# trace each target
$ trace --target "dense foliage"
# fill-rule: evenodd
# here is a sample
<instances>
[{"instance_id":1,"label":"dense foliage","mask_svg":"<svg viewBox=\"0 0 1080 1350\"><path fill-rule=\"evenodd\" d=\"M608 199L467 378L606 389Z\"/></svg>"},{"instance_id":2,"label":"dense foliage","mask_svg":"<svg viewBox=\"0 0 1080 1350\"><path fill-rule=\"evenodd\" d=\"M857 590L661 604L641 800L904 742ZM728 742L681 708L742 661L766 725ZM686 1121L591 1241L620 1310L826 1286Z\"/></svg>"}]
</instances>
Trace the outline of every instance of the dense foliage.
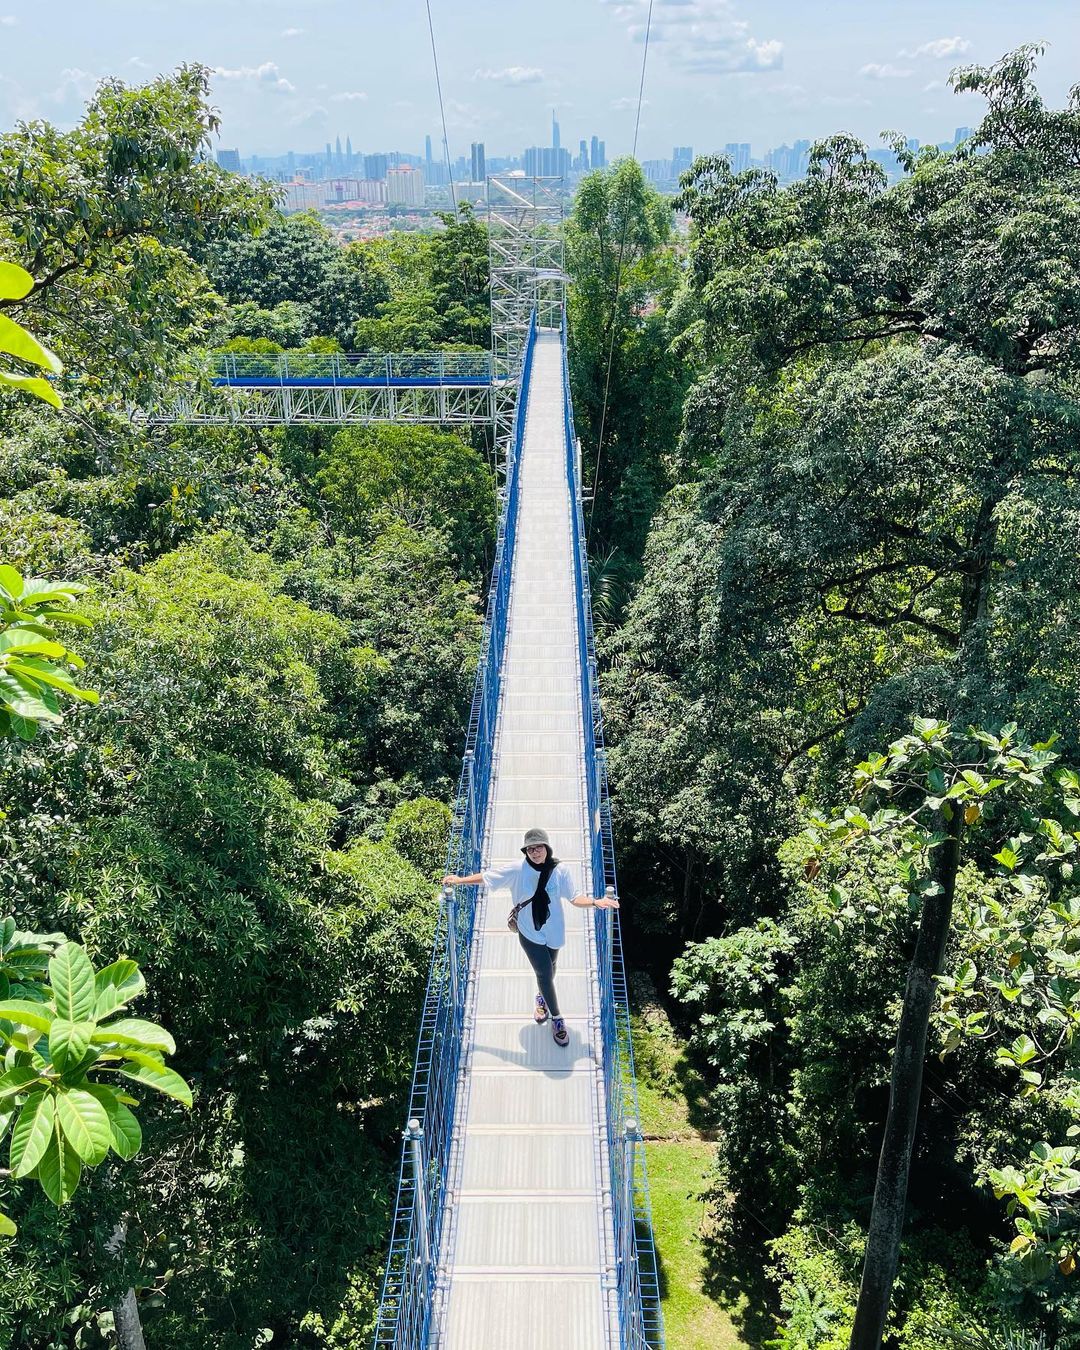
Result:
<instances>
[{"instance_id":1,"label":"dense foliage","mask_svg":"<svg viewBox=\"0 0 1080 1350\"><path fill-rule=\"evenodd\" d=\"M418 245L342 247L311 217L278 217L269 191L217 170L202 154L216 125L203 69L190 67L136 90L108 80L70 134L36 123L0 137L0 255L32 274L30 286L0 288L0 310L63 357L62 411L0 393L0 600L9 629L0 678L30 683L2 711L29 739L0 743L0 907L22 930L65 931L100 966L122 957L147 975L139 1016L168 1026L171 1061L192 1089L190 1113L142 1099L143 1150L126 1162L104 1154L97 1085L73 1087L91 1119L93 1167L61 1211L28 1185L0 1174L0 1206L19 1223L18 1239L0 1246L0 1347L112 1345L128 1288L154 1347L366 1346L384 1251L401 1126L449 819L480 631L480 599L494 539L494 486L482 453L447 434L398 428L335 431L162 427L119 410L159 399L191 350L245 340L275 347L355 345L358 326L383 323L395 348L420 297L438 319L414 344L487 342L485 231L466 214ZM31 628L76 594L87 627L50 644ZM73 657L92 667L99 704L78 704ZM10 344L19 376L38 349Z\"/></svg>"},{"instance_id":2,"label":"dense foliage","mask_svg":"<svg viewBox=\"0 0 1080 1350\"><path fill-rule=\"evenodd\" d=\"M679 201L690 220L687 276L668 310L668 340L692 376L678 442L665 448L671 488L652 520L641 578L621 627L607 638L606 704L625 887L634 886L637 943L672 981L705 1085L698 1122L720 1128L713 1283L720 1292L752 1291L747 1333L766 1335L771 1306L785 1349L849 1345L886 1113L911 1089L909 1020L922 951L944 944L947 979L927 986L934 1005L888 1344L913 1348L955 1344L1080 1344L1072 1135L1080 1124L1072 1078L1076 893L1069 859L1046 881L1047 857L1076 846L1072 776L1059 809L988 798L985 823L975 793L960 820L970 836L950 866L950 827L942 824L922 889L890 876L890 847L860 854L851 839L880 818L853 800L848 764L885 766L916 718L1049 740L1065 766L1080 762L1077 539L1080 315L1080 89L1063 112L1046 108L1033 83L1037 50L1024 48L993 67L956 72L954 85L984 95L989 111L973 139L956 151L906 155L906 177L892 187L858 142L840 135L815 146L806 180L783 189L761 169L734 174L724 159L698 160ZM803 830L847 805L847 835L818 860ZM818 869L835 880L841 900L823 893Z\"/></svg>"}]
</instances>

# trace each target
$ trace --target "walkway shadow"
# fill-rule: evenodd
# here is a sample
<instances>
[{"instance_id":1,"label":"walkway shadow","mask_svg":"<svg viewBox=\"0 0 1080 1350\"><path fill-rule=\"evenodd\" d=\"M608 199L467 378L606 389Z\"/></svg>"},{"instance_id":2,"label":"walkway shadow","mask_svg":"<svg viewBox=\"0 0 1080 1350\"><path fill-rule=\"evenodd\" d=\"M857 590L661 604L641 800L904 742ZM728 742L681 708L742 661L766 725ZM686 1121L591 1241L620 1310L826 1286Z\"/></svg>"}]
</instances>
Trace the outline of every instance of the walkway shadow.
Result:
<instances>
[{"instance_id":1,"label":"walkway shadow","mask_svg":"<svg viewBox=\"0 0 1080 1350\"><path fill-rule=\"evenodd\" d=\"M510 1066L527 1069L532 1073L553 1078L563 1078L569 1070L579 1070L586 1064L591 1065L595 1063L590 1042L574 1025L567 1022L569 1041L565 1047L555 1046L549 1024L523 1023L518 1032L519 1050L485 1043L475 1038L472 1045L473 1067L477 1067L475 1058L478 1053L495 1058ZM546 1051L545 1039L551 1046L552 1059L547 1063L538 1065L529 1063L530 1041L538 1042ZM558 1058L553 1057L557 1050Z\"/></svg>"}]
</instances>

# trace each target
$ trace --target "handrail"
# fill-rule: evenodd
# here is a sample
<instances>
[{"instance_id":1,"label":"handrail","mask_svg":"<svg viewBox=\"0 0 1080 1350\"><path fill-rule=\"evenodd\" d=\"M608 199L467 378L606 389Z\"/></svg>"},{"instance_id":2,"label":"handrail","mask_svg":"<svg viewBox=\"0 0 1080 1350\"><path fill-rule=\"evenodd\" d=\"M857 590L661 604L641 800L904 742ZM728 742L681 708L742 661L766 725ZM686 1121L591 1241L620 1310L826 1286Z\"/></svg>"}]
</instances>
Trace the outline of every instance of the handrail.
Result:
<instances>
[{"instance_id":1,"label":"handrail","mask_svg":"<svg viewBox=\"0 0 1080 1350\"><path fill-rule=\"evenodd\" d=\"M328 385L371 384L391 385L414 382L427 384L492 383L493 364L490 352L435 352L388 354L287 352L279 353L248 353L224 352L213 354L209 359L209 376L212 381L224 384L242 384L248 382L294 384L309 382Z\"/></svg>"},{"instance_id":2,"label":"handrail","mask_svg":"<svg viewBox=\"0 0 1080 1350\"><path fill-rule=\"evenodd\" d=\"M619 912L603 908L594 914L600 1003L600 1017L620 1330L622 1350L662 1350L665 1343L656 1252L652 1233L651 1210L643 1147L638 1126L639 1117ZM571 498L572 532L592 879L596 894L601 886L617 895L617 884L593 626L587 549L582 506L580 449L575 432L569 378L567 332L564 312L562 330L566 465Z\"/></svg>"},{"instance_id":3,"label":"handrail","mask_svg":"<svg viewBox=\"0 0 1080 1350\"><path fill-rule=\"evenodd\" d=\"M441 903L424 1003L399 1172L399 1183L388 1258L373 1345L374 1350L425 1350L431 1327L433 1296L439 1261L464 1024L463 988L467 985L475 909L475 888L460 888L461 902L449 890ZM533 313L522 360L513 432L507 460L505 493L465 749L447 856L447 871L468 876L481 868L493 764L493 749L508 621L512 564L520 494L519 466L537 326Z\"/></svg>"}]
</instances>

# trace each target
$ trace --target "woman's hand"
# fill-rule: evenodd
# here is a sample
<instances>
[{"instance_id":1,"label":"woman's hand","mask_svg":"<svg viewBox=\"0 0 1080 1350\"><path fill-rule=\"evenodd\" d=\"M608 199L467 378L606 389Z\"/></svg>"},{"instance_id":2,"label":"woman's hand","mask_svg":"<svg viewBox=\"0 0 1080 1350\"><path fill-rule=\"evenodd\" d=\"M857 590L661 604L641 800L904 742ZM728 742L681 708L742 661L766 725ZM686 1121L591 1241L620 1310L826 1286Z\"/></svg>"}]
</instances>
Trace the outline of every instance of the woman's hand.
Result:
<instances>
[{"instance_id":1,"label":"woman's hand","mask_svg":"<svg viewBox=\"0 0 1080 1350\"><path fill-rule=\"evenodd\" d=\"M620 909L620 904L617 898L605 896L603 897L597 897L592 900L595 907L603 909Z\"/></svg>"},{"instance_id":2,"label":"woman's hand","mask_svg":"<svg viewBox=\"0 0 1080 1350\"><path fill-rule=\"evenodd\" d=\"M441 885L446 886L455 886L461 883L462 879L461 877L455 874L447 874L442 879Z\"/></svg>"}]
</instances>

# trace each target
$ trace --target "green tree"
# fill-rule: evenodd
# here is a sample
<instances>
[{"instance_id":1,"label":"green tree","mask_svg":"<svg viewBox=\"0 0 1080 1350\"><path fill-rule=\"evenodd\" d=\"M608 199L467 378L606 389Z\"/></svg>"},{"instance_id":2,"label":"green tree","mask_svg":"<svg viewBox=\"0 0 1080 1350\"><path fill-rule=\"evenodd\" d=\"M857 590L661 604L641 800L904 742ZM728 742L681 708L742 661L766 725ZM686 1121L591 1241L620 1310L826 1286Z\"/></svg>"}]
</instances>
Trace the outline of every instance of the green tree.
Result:
<instances>
[{"instance_id":1,"label":"green tree","mask_svg":"<svg viewBox=\"0 0 1080 1350\"><path fill-rule=\"evenodd\" d=\"M348 348L357 321L371 316L388 295L386 285L364 246L338 246L330 232L312 212L274 217L266 229L256 235L237 232L205 252L205 264L214 287L233 305L242 306L240 319L230 318L230 324L252 325L252 309L279 314L283 305L301 306L308 316L300 322L305 336L331 336ZM254 332L241 335L277 337L276 332ZM301 316L291 311L288 317L293 322Z\"/></svg>"},{"instance_id":2,"label":"green tree","mask_svg":"<svg viewBox=\"0 0 1080 1350\"><path fill-rule=\"evenodd\" d=\"M672 215L670 204L649 187L637 162L623 159L610 172L594 171L581 181L566 228L567 267L572 280L569 296L570 362L576 424L583 446L583 475L597 493L591 509L590 530L595 550L602 553L615 548L634 563L640 558L648 523L669 480L664 462L677 438L680 397L685 379L681 363L669 349L666 314L678 276L669 245Z\"/></svg>"},{"instance_id":3,"label":"green tree","mask_svg":"<svg viewBox=\"0 0 1080 1350\"><path fill-rule=\"evenodd\" d=\"M80 397L88 398L122 387L126 396L158 396L149 388L213 311L210 291L185 250L261 225L270 203L270 191L219 169L203 156L218 121L208 104L209 70L193 64L136 89L111 79L102 82L79 126L65 133L44 122L25 123L0 138L0 236L5 254L17 257L36 279L25 296L0 295L0 312L25 314L78 372Z\"/></svg>"},{"instance_id":4,"label":"green tree","mask_svg":"<svg viewBox=\"0 0 1080 1350\"><path fill-rule=\"evenodd\" d=\"M372 426L342 429L335 436L317 474L317 482L340 527L355 537L370 539L394 519L419 528L437 528L444 531L450 554L463 574L480 577L494 544L494 483L490 472L478 453L454 435L419 426Z\"/></svg>"}]
</instances>

